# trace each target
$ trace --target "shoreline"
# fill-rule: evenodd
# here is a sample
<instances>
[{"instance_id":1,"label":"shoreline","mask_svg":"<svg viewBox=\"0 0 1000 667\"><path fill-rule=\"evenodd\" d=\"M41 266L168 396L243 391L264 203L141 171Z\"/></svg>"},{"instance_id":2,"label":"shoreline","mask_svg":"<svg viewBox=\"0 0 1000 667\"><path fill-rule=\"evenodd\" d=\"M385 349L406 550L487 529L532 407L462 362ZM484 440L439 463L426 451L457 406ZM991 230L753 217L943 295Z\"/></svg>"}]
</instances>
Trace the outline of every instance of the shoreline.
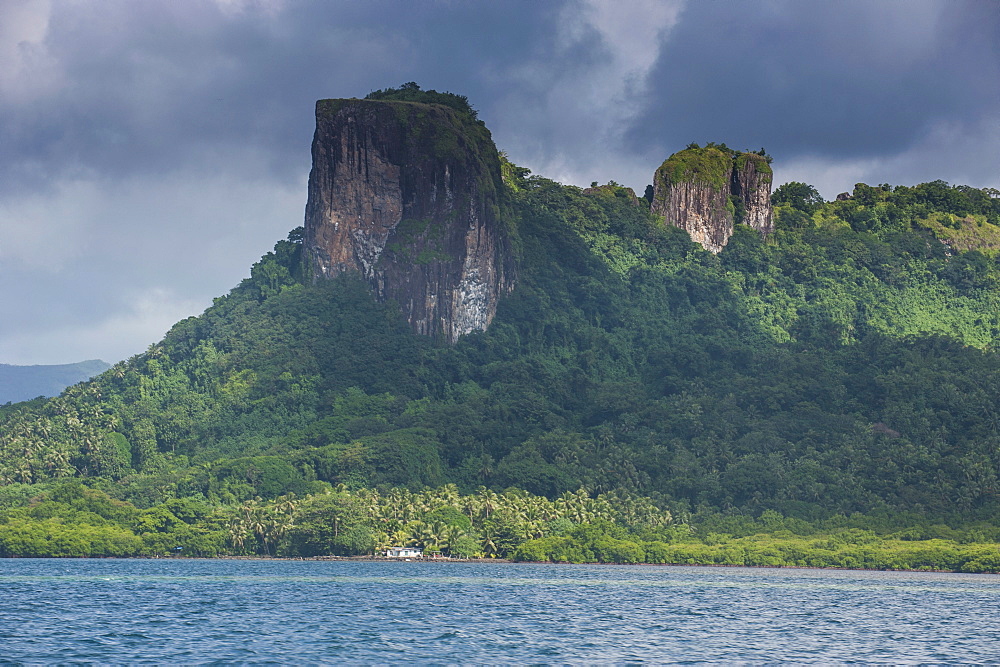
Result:
<instances>
[{"instance_id":1,"label":"shoreline","mask_svg":"<svg viewBox=\"0 0 1000 667\"><path fill-rule=\"evenodd\" d=\"M366 556L314 556L308 557L245 555L193 556L164 555L158 556L2 556L0 560L42 559L47 560L198 560L207 560L333 562L410 563L461 564L465 563L563 566L626 566L720 568L729 568L787 570L825 570L829 571L939 573L943 574L996 575L1000 572L964 572L959 570L941 569L865 568L828 567L793 565L760 565L703 563L699 564L685 563L610 563L598 562L584 563L541 561L517 561L501 558L397 558Z\"/></svg>"}]
</instances>

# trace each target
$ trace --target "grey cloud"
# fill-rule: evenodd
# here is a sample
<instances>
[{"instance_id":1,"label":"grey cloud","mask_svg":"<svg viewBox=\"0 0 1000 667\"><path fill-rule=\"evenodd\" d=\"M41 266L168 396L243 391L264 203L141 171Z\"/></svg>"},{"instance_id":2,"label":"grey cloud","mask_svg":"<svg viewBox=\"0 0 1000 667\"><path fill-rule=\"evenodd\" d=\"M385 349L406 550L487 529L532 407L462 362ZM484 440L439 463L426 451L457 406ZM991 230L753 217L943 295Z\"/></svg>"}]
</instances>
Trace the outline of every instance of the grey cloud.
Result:
<instances>
[{"instance_id":1,"label":"grey cloud","mask_svg":"<svg viewBox=\"0 0 1000 667\"><path fill-rule=\"evenodd\" d=\"M656 56L660 38L670 30L682 2L634 2L624 5L594 0L585 0L565 7L550 39L536 45L527 60L511 68L494 72L493 88L505 91L494 107L498 119L495 131L499 144L518 162L550 178L577 184L613 179L642 188L653 171L647 159L624 144L622 135L635 112L634 97L645 88L645 75Z\"/></svg>"},{"instance_id":2,"label":"grey cloud","mask_svg":"<svg viewBox=\"0 0 1000 667\"><path fill-rule=\"evenodd\" d=\"M692 141L724 141L739 148L767 147L781 176L815 175L827 189L869 178L893 182L939 167L945 180L999 174L1000 135L990 129L1000 123L1000 28L996 3L972 0L812 3L771 0L750 3L583 0L487 2L374 0L221 3L208 0L109 0L96 4L64 0L13 0L0 6L0 146L0 363L56 363L101 356L110 361L141 351L179 317L196 313L246 275L252 262L302 220L315 99L359 95L408 81L467 95L513 160L552 178L580 184L614 179L642 189L663 157Z\"/></svg>"},{"instance_id":3,"label":"grey cloud","mask_svg":"<svg viewBox=\"0 0 1000 667\"><path fill-rule=\"evenodd\" d=\"M127 174L182 168L219 159L234 146L251 143L267 154L265 168L280 179L302 167L311 130L311 107L316 98L358 95L413 79L428 87L452 88L488 105L490 97L479 83L478 69L517 60L549 24L555 4L518 2L489 7L470 3L330 2L289 3L284 10L227 12L210 2L133 3L121 0L107 4L55 3L46 40L40 45L48 75L58 79L58 85L27 103L3 106L0 135L6 153L0 166L7 188L41 187L50 179L88 173Z\"/></svg>"},{"instance_id":4,"label":"grey cloud","mask_svg":"<svg viewBox=\"0 0 1000 667\"><path fill-rule=\"evenodd\" d=\"M238 176L199 174L177 176L143 176L60 190L50 197L51 210L62 212L75 237L75 252L49 253L50 238L37 238L34 246L0 256L0 293L5 294L0 311L0 357L7 363L43 363L68 362L89 356L115 360L138 352L160 337L177 318L198 313L248 275L250 265L302 220L305 180L287 187L263 180L244 180ZM5 208L0 231L29 217L16 203ZM73 204L85 200L87 204L74 212Z\"/></svg>"},{"instance_id":5,"label":"grey cloud","mask_svg":"<svg viewBox=\"0 0 1000 667\"><path fill-rule=\"evenodd\" d=\"M983 110L998 107L997 4L978 1L837 2L837 3L783 1L762 3L690 3L650 78L652 94L629 136L634 146L654 144L667 154L691 141L724 141L738 148L764 147L781 160L804 155L821 155L836 159L863 157L903 151L918 142L936 123L945 120L976 122Z\"/></svg>"}]
</instances>

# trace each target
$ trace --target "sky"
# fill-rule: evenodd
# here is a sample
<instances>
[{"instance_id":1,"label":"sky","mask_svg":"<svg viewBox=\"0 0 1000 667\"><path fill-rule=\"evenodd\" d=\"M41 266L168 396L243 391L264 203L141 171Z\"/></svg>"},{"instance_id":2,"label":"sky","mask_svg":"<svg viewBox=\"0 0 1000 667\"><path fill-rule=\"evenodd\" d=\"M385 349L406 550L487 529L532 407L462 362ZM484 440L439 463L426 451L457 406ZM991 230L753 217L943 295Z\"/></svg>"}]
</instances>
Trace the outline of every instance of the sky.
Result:
<instances>
[{"instance_id":1,"label":"sky","mask_svg":"<svg viewBox=\"0 0 1000 667\"><path fill-rule=\"evenodd\" d=\"M513 162L556 181L583 186L614 180L642 192L663 160L690 143L723 142L738 149L765 149L774 158L775 184L804 180L829 200L859 182L909 185L939 179L955 184L1000 188L1000 3L995 0L567 0L478 2L457 0L0 0L0 364L57 364L99 358L112 363L144 351L180 319L198 314L249 274L250 265L303 220L316 99L359 96L406 82L466 95Z\"/></svg>"}]
</instances>

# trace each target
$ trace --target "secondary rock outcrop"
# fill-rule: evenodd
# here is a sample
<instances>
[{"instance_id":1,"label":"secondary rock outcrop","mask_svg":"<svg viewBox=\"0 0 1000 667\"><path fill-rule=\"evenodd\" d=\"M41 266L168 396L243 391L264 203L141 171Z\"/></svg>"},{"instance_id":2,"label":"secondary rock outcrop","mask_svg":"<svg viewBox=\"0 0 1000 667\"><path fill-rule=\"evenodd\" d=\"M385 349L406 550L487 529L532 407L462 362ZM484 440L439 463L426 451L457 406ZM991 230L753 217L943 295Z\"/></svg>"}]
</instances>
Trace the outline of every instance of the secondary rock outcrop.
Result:
<instances>
[{"instance_id":1,"label":"secondary rock outcrop","mask_svg":"<svg viewBox=\"0 0 1000 667\"><path fill-rule=\"evenodd\" d=\"M654 176L651 212L664 216L665 222L688 231L692 239L713 253L719 253L731 237L736 223L745 223L765 236L773 231L772 207L770 201L772 173L766 157L755 153L734 153L724 147L709 146L704 148L692 147L674 154L661 165Z\"/></svg>"},{"instance_id":2,"label":"secondary rock outcrop","mask_svg":"<svg viewBox=\"0 0 1000 667\"><path fill-rule=\"evenodd\" d=\"M510 215L505 211L498 153L488 130L471 115L443 105L396 101L345 99L318 101L304 236L306 259L315 279L355 270L368 280L380 300L396 300L415 332L454 341L463 334L487 328L496 313L498 299L513 288L514 265L510 244Z\"/></svg>"}]
</instances>

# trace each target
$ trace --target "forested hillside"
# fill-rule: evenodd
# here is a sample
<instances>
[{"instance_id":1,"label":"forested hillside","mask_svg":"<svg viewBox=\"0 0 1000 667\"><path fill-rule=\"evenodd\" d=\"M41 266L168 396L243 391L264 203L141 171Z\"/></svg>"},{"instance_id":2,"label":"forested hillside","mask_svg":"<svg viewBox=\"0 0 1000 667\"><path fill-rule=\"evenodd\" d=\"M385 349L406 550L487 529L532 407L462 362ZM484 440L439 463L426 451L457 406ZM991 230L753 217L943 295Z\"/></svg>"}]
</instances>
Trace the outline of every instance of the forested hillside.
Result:
<instances>
[{"instance_id":1,"label":"forested hillside","mask_svg":"<svg viewBox=\"0 0 1000 667\"><path fill-rule=\"evenodd\" d=\"M1000 492L1000 202L995 193L937 182L908 187L858 185L850 198L825 203L807 184L789 183L774 192L776 231L766 239L740 224L726 247L714 256L649 212L649 203L614 183L585 192L538 177L505 161L508 203L516 213L517 287L501 302L492 326L451 343L412 334L395 303L377 304L365 283L349 274L317 284L303 278L300 228L254 265L250 276L200 316L178 322L161 342L56 398L0 407L0 505L8 508L7 521L26 521L29 503L74 477L130 506L133 533L140 513L160 512L160 532L215 516L216 542L203 551L273 551L279 541L235 539L239 507L271 511L297 497L310 508L334 486L343 500L376 489L419 490L453 484L448 506L459 507L461 495L516 488L550 501L575 493L657 508L643 529L720 520L726 516L779 516L821 524L858 513L885 531L937 524L993 530ZM519 540L565 533L539 519ZM628 526L618 505L603 518Z\"/></svg>"}]
</instances>

